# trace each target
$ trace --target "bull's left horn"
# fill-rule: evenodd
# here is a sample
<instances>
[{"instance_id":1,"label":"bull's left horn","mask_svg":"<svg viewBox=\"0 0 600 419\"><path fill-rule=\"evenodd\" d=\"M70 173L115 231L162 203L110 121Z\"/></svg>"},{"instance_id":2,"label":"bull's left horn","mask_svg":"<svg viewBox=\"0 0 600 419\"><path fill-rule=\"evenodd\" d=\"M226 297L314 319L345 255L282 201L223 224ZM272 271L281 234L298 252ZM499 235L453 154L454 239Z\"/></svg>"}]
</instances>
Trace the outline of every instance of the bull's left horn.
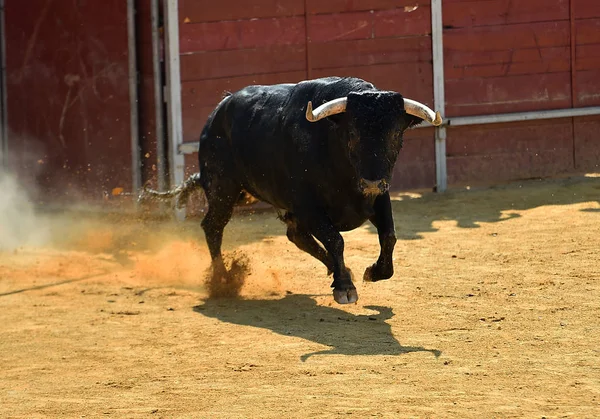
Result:
<instances>
[{"instance_id":1,"label":"bull's left horn","mask_svg":"<svg viewBox=\"0 0 600 419\"><path fill-rule=\"evenodd\" d=\"M334 99L320 106L313 111L312 104L311 100L308 103L306 113L306 119L311 122L315 122L327 117L345 112L347 103L347 97L342 98Z\"/></svg>"},{"instance_id":2,"label":"bull's left horn","mask_svg":"<svg viewBox=\"0 0 600 419\"><path fill-rule=\"evenodd\" d=\"M435 112L431 109L425 105L419 102L409 99L404 98L404 103L405 111L409 114L418 117L427 121L433 125L438 126L442 124L442 118L439 112Z\"/></svg>"}]
</instances>

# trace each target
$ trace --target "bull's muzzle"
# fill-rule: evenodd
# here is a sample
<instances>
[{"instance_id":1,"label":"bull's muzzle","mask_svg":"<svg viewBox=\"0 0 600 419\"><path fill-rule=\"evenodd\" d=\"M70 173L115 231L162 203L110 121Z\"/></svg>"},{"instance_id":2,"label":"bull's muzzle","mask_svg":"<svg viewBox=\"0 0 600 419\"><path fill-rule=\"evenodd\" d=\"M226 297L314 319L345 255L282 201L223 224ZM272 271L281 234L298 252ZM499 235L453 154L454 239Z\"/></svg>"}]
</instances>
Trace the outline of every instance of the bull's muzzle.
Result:
<instances>
[{"instance_id":1,"label":"bull's muzzle","mask_svg":"<svg viewBox=\"0 0 600 419\"><path fill-rule=\"evenodd\" d=\"M361 191L365 196L376 195L380 195L385 193L389 191L389 183L385 179L377 180L368 180L364 178L360 180L359 185Z\"/></svg>"}]
</instances>

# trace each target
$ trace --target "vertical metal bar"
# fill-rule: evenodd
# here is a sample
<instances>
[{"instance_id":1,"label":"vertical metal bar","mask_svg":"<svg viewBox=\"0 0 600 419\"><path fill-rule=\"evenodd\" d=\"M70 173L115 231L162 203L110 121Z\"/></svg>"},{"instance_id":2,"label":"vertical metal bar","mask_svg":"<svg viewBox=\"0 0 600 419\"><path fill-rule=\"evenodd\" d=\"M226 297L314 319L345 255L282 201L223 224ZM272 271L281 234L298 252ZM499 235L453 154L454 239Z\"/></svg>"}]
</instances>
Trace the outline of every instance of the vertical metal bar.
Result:
<instances>
[{"instance_id":1,"label":"vertical metal bar","mask_svg":"<svg viewBox=\"0 0 600 419\"><path fill-rule=\"evenodd\" d=\"M6 61L5 22L5 0L0 0L0 167L8 168L8 141L7 98L6 69Z\"/></svg>"},{"instance_id":2,"label":"vertical metal bar","mask_svg":"<svg viewBox=\"0 0 600 419\"><path fill-rule=\"evenodd\" d=\"M431 0L431 7L432 43L433 67L434 109L439 111L442 117L445 117L445 100L443 44L443 29L442 6L442 0ZM436 191L441 192L447 190L446 140L446 126L441 126L435 129L436 178Z\"/></svg>"},{"instance_id":3,"label":"vertical metal bar","mask_svg":"<svg viewBox=\"0 0 600 419\"><path fill-rule=\"evenodd\" d=\"M181 84L179 50L178 0L164 0L165 45L165 50L167 98L167 115L169 147L169 175L171 187L183 183L184 177L184 155L180 152L179 147L182 142L181 95ZM182 220L185 216L185 210L176 210L175 215L177 219Z\"/></svg>"},{"instance_id":4,"label":"vertical metal bar","mask_svg":"<svg viewBox=\"0 0 600 419\"><path fill-rule=\"evenodd\" d=\"M152 49L153 68L154 90L155 116L155 133L156 145L157 167L157 176L158 190L163 191L168 188L166 154L164 136L163 88L160 51L159 20L159 0L151 0Z\"/></svg>"},{"instance_id":5,"label":"vertical metal bar","mask_svg":"<svg viewBox=\"0 0 600 419\"><path fill-rule=\"evenodd\" d=\"M130 129L132 176L132 189L135 194L141 187L141 155L139 140L139 125L138 102L138 94L137 55L135 29L135 9L134 0L127 0L127 22L128 28L129 82L130 114Z\"/></svg>"}]
</instances>

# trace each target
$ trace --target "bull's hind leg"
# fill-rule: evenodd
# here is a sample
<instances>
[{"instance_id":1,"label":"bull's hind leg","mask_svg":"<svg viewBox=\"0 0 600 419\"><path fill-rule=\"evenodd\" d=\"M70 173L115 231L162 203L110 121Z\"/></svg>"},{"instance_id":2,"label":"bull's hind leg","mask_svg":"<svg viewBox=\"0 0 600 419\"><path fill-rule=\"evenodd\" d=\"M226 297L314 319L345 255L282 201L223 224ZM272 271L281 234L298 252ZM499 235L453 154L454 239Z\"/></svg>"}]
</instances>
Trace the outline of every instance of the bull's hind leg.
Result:
<instances>
[{"instance_id":1,"label":"bull's hind leg","mask_svg":"<svg viewBox=\"0 0 600 419\"><path fill-rule=\"evenodd\" d=\"M204 231L212 262L213 272L219 274L225 274L226 270L224 264L221 251L224 229L233 214L233 210L242 190L241 186L220 176L219 179L206 180L204 177L203 185L208 203L208 210L201 224Z\"/></svg>"},{"instance_id":2,"label":"bull's hind leg","mask_svg":"<svg viewBox=\"0 0 600 419\"><path fill-rule=\"evenodd\" d=\"M314 238L306 229L301 226L295 216L288 212L281 219L287 224L287 238L301 250L309 254L323 263L328 268L328 275L332 274L334 268L333 261L327 252Z\"/></svg>"},{"instance_id":3,"label":"bull's hind leg","mask_svg":"<svg viewBox=\"0 0 600 419\"><path fill-rule=\"evenodd\" d=\"M388 193L377 197L374 206L375 214L370 220L377 229L381 248L378 260L371 266L366 269L363 279L368 282L372 282L391 278L394 272L393 261L393 251L397 240L396 238L393 218L390 198Z\"/></svg>"}]
</instances>

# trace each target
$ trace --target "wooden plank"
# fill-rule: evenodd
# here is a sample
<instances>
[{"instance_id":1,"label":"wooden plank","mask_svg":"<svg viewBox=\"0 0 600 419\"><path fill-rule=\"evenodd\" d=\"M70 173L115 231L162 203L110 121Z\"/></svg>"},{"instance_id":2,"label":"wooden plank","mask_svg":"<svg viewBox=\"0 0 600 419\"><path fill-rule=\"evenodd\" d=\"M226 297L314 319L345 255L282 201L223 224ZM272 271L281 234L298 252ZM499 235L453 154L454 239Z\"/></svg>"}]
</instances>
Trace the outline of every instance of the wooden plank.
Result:
<instances>
[{"instance_id":1,"label":"wooden plank","mask_svg":"<svg viewBox=\"0 0 600 419\"><path fill-rule=\"evenodd\" d=\"M378 37L387 37L425 35L431 32L430 13L430 6L423 6L409 13L401 8L373 12L369 11L313 15L308 16L308 28L310 41L315 43L348 40L366 39Z\"/></svg>"},{"instance_id":2,"label":"wooden plank","mask_svg":"<svg viewBox=\"0 0 600 419\"><path fill-rule=\"evenodd\" d=\"M453 2L443 1L443 18L445 26L454 28L512 24L564 20L569 20L569 0L529 0L516 2L512 0L494 0L490 1L470 0L469 1Z\"/></svg>"},{"instance_id":3,"label":"wooden plank","mask_svg":"<svg viewBox=\"0 0 600 419\"><path fill-rule=\"evenodd\" d=\"M574 9L574 14L576 19L583 19L587 18L600 17L600 2L597 0L572 0Z\"/></svg>"},{"instance_id":4,"label":"wooden plank","mask_svg":"<svg viewBox=\"0 0 600 419\"><path fill-rule=\"evenodd\" d=\"M431 34L431 6L420 6L415 10L400 8L382 11L378 11L374 13L374 37L380 37L405 36L424 35Z\"/></svg>"},{"instance_id":5,"label":"wooden plank","mask_svg":"<svg viewBox=\"0 0 600 419\"><path fill-rule=\"evenodd\" d=\"M459 116L531 111L535 110L569 108L571 104L570 72L558 73L467 79L446 80L446 111L448 115Z\"/></svg>"},{"instance_id":6,"label":"wooden plank","mask_svg":"<svg viewBox=\"0 0 600 419\"><path fill-rule=\"evenodd\" d=\"M311 44L309 49L311 68L317 69L391 63L404 62L425 62L431 60L431 37L421 37L397 38L379 38L363 40L344 41L318 44Z\"/></svg>"},{"instance_id":7,"label":"wooden plank","mask_svg":"<svg viewBox=\"0 0 600 419\"><path fill-rule=\"evenodd\" d=\"M308 13L313 14L319 14L345 12L381 10L400 8L409 10L415 7L427 6L431 4L430 0L348 0L307 0L306 5Z\"/></svg>"},{"instance_id":8,"label":"wooden plank","mask_svg":"<svg viewBox=\"0 0 600 419\"><path fill-rule=\"evenodd\" d=\"M520 179L543 178L572 172L572 153L564 150L546 150L535 154L526 152L522 153L510 153L485 156L471 156L467 157L459 156L447 158L447 163L449 183L455 186L462 185L482 185L519 180Z\"/></svg>"},{"instance_id":9,"label":"wooden plank","mask_svg":"<svg viewBox=\"0 0 600 419\"><path fill-rule=\"evenodd\" d=\"M572 146L572 123L570 118L562 118L540 121L528 121L508 123L453 127L448 130L447 151L447 156L451 157L460 156L466 157L470 156L513 153L523 153L528 152L535 153L547 150L561 149L568 153Z\"/></svg>"},{"instance_id":10,"label":"wooden plank","mask_svg":"<svg viewBox=\"0 0 600 419\"><path fill-rule=\"evenodd\" d=\"M190 106L194 107L207 106L216 106L222 98L225 91L229 91L234 92L249 85L264 84L272 84L292 82L297 82L305 79L305 71L294 71L290 72L269 74L263 74L235 77L194 81L182 83L182 102L184 111Z\"/></svg>"},{"instance_id":11,"label":"wooden plank","mask_svg":"<svg viewBox=\"0 0 600 419\"><path fill-rule=\"evenodd\" d=\"M293 45L304 44L306 39L305 30L305 17L285 17L278 18L207 23L185 24L180 26L180 54L206 51L240 49L247 49L277 45Z\"/></svg>"},{"instance_id":12,"label":"wooden plank","mask_svg":"<svg viewBox=\"0 0 600 419\"><path fill-rule=\"evenodd\" d=\"M365 12L356 12L321 15L312 15L308 16L307 23L309 38L311 42L328 42L346 40L365 39L373 37L373 14L367 11Z\"/></svg>"},{"instance_id":13,"label":"wooden plank","mask_svg":"<svg viewBox=\"0 0 600 419\"><path fill-rule=\"evenodd\" d=\"M448 29L444 33L444 51L445 57L457 52L484 52L504 50L536 48L537 49L570 45L570 22L559 22L546 22L526 24L505 25L471 28Z\"/></svg>"},{"instance_id":14,"label":"wooden plank","mask_svg":"<svg viewBox=\"0 0 600 419\"><path fill-rule=\"evenodd\" d=\"M512 75L546 73L570 71L570 50L568 46L560 46L562 47L542 48L516 49L500 51L480 52L454 52L446 55L445 64L445 73L446 79L453 79L483 77L495 77Z\"/></svg>"},{"instance_id":15,"label":"wooden plank","mask_svg":"<svg viewBox=\"0 0 600 419\"><path fill-rule=\"evenodd\" d=\"M181 56L181 67L182 81L188 81L266 73L275 73L305 70L306 62L306 50L304 45L275 45L247 50L209 51Z\"/></svg>"},{"instance_id":16,"label":"wooden plank","mask_svg":"<svg viewBox=\"0 0 600 419\"><path fill-rule=\"evenodd\" d=\"M577 71L575 75L576 97L575 106L579 107L594 106L600 106L600 69L595 70L585 71Z\"/></svg>"},{"instance_id":17,"label":"wooden plank","mask_svg":"<svg viewBox=\"0 0 600 419\"><path fill-rule=\"evenodd\" d=\"M447 144L449 181L454 184L477 184L494 183L536 177L543 177L572 172L574 168L573 157L573 126L570 118L542 121L529 121L475 126L455 127L449 130Z\"/></svg>"},{"instance_id":18,"label":"wooden plank","mask_svg":"<svg viewBox=\"0 0 600 419\"><path fill-rule=\"evenodd\" d=\"M179 0L179 8L180 24L186 22L196 23L203 22L214 22L230 20L282 17L299 16L304 14L304 0L254 0L250 2L245 0L233 0L218 2L206 0Z\"/></svg>"},{"instance_id":19,"label":"wooden plank","mask_svg":"<svg viewBox=\"0 0 600 419\"><path fill-rule=\"evenodd\" d=\"M576 41L577 45L581 45L600 44L600 18L594 18L592 19L578 20L575 22L576 28Z\"/></svg>"},{"instance_id":20,"label":"wooden plank","mask_svg":"<svg viewBox=\"0 0 600 419\"><path fill-rule=\"evenodd\" d=\"M575 157L576 169L579 171L600 173L600 143L598 140L598 132L600 132L600 116L590 116L588 117L580 117L574 118L574 129L575 137L574 141L575 147Z\"/></svg>"},{"instance_id":21,"label":"wooden plank","mask_svg":"<svg viewBox=\"0 0 600 419\"><path fill-rule=\"evenodd\" d=\"M576 68L578 71L593 70L600 69L600 43L597 44L579 45L576 48Z\"/></svg>"},{"instance_id":22,"label":"wooden plank","mask_svg":"<svg viewBox=\"0 0 600 419\"><path fill-rule=\"evenodd\" d=\"M313 77L340 76L351 76L361 78L373 83L380 89L397 91L404 96L424 103L433 106L432 68L430 63L397 63L393 64L386 64L314 70Z\"/></svg>"}]
</instances>

